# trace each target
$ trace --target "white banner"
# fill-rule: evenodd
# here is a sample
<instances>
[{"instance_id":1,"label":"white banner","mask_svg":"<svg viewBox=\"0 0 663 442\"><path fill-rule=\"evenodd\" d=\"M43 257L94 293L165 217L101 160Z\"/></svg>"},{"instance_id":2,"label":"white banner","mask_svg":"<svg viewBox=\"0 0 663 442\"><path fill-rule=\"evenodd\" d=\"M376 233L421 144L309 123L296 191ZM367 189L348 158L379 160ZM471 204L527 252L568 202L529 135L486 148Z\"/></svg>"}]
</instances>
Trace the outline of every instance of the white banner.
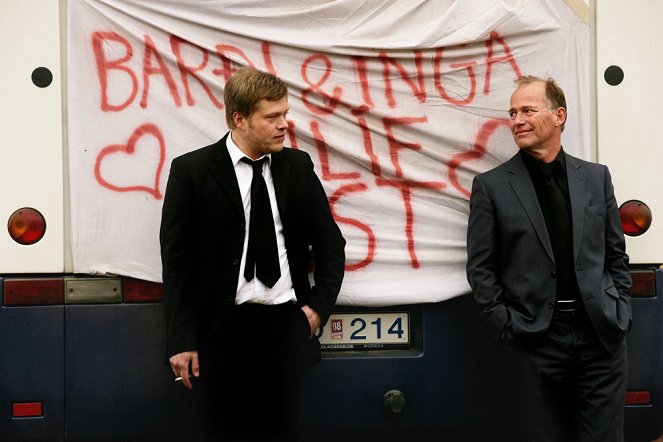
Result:
<instances>
[{"instance_id":1,"label":"white banner","mask_svg":"<svg viewBox=\"0 0 663 442\"><path fill-rule=\"evenodd\" d=\"M180 154L215 142L227 132L222 101L224 83L239 66L248 65L276 74L289 85L290 129L286 145L309 152L329 197L332 210L346 239L347 269L339 304L380 305L433 302L467 293L465 241L470 184L474 175L497 165L517 152L505 118L515 78L530 74L555 78L565 91L570 115L562 140L566 151L586 159L589 153L589 28L563 0L453 0L333 1L69 0L67 73L72 244L75 272L125 275L153 281L161 281L158 235L161 208L171 160ZM200 227L190 235L207 235L206 220L200 219Z\"/></svg>"}]
</instances>

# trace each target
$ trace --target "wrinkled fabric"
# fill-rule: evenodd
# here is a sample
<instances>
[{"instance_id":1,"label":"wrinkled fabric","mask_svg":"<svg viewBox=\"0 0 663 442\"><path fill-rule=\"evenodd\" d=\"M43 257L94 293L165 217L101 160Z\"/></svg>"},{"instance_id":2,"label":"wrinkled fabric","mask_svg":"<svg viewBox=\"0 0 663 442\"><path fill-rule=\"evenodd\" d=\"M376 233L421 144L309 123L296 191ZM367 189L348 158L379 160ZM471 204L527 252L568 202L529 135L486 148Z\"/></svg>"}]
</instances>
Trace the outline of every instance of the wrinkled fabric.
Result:
<instances>
[{"instance_id":1,"label":"wrinkled fabric","mask_svg":"<svg viewBox=\"0 0 663 442\"><path fill-rule=\"evenodd\" d=\"M517 151L507 125L507 108L516 77L530 74L555 78L566 93L569 115L562 141L569 154L589 158L589 28L563 0L395 1L207 1L69 0L67 7L67 78L72 250L75 272L124 275L152 281L161 281L158 234L161 206L172 158L220 139L227 129L222 92L228 77L241 66L248 65L277 74L289 85L290 129L285 145L310 152L346 241L347 272L338 302L347 305L390 305L441 301L470 291L465 278L465 247L469 194L473 176L510 158ZM190 235L208 235L206 219Z\"/></svg>"}]
</instances>

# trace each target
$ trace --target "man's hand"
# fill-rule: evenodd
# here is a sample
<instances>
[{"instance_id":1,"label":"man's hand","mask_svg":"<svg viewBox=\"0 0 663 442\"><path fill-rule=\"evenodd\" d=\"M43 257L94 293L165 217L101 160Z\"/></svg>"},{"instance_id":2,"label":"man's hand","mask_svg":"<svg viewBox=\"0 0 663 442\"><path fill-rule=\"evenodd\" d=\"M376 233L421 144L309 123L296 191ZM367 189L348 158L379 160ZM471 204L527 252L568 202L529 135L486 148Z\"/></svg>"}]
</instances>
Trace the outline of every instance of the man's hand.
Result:
<instances>
[{"instance_id":1,"label":"man's hand","mask_svg":"<svg viewBox=\"0 0 663 442\"><path fill-rule=\"evenodd\" d=\"M308 320L311 331L311 336L313 336L318 330L320 328L321 320L319 315L307 305L302 307L302 309L306 316Z\"/></svg>"},{"instance_id":2,"label":"man's hand","mask_svg":"<svg viewBox=\"0 0 663 442\"><path fill-rule=\"evenodd\" d=\"M172 370L176 377L181 379L182 382L185 387L190 390L193 388L189 372L189 365L194 377L199 377L199 364L197 351L189 351L177 354L169 358Z\"/></svg>"}]
</instances>

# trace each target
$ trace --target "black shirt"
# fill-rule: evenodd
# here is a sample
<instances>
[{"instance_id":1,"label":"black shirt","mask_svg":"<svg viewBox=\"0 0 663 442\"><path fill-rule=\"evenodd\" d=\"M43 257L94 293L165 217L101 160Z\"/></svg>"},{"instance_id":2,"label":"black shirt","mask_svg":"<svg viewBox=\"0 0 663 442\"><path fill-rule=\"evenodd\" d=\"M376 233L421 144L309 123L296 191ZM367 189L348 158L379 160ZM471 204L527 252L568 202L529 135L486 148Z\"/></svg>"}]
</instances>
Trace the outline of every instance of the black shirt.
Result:
<instances>
[{"instance_id":1,"label":"black shirt","mask_svg":"<svg viewBox=\"0 0 663 442\"><path fill-rule=\"evenodd\" d=\"M575 274L573 247L572 219L565 160L562 148L556 158L550 164L539 161L526 152L521 150L520 154L526 166L533 184L545 221L552 247L556 266L556 296L558 300L579 299L579 291Z\"/></svg>"}]
</instances>

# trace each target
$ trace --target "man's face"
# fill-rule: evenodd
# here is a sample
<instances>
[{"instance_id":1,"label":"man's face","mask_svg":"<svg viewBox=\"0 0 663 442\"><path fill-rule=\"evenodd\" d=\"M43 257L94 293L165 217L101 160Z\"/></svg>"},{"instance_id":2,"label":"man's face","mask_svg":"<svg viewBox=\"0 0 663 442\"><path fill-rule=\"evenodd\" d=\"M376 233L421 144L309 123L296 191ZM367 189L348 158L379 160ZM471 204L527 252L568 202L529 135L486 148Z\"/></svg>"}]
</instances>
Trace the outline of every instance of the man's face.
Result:
<instances>
[{"instance_id":1,"label":"man's face","mask_svg":"<svg viewBox=\"0 0 663 442\"><path fill-rule=\"evenodd\" d=\"M515 141L519 148L527 151L543 153L556 149L560 144L561 124L566 116L562 108L550 112L545 96L545 82L535 82L519 86L511 97L509 113L511 130Z\"/></svg>"},{"instance_id":2,"label":"man's face","mask_svg":"<svg viewBox=\"0 0 663 442\"><path fill-rule=\"evenodd\" d=\"M236 114L235 121L238 131L238 146L251 158L256 159L264 155L278 152L282 150L288 126L286 116L289 110L288 102L286 97L279 100L271 101L263 98L259 101L255 111L248 117L240 116Z\"/></svg>"}]
</instances>

